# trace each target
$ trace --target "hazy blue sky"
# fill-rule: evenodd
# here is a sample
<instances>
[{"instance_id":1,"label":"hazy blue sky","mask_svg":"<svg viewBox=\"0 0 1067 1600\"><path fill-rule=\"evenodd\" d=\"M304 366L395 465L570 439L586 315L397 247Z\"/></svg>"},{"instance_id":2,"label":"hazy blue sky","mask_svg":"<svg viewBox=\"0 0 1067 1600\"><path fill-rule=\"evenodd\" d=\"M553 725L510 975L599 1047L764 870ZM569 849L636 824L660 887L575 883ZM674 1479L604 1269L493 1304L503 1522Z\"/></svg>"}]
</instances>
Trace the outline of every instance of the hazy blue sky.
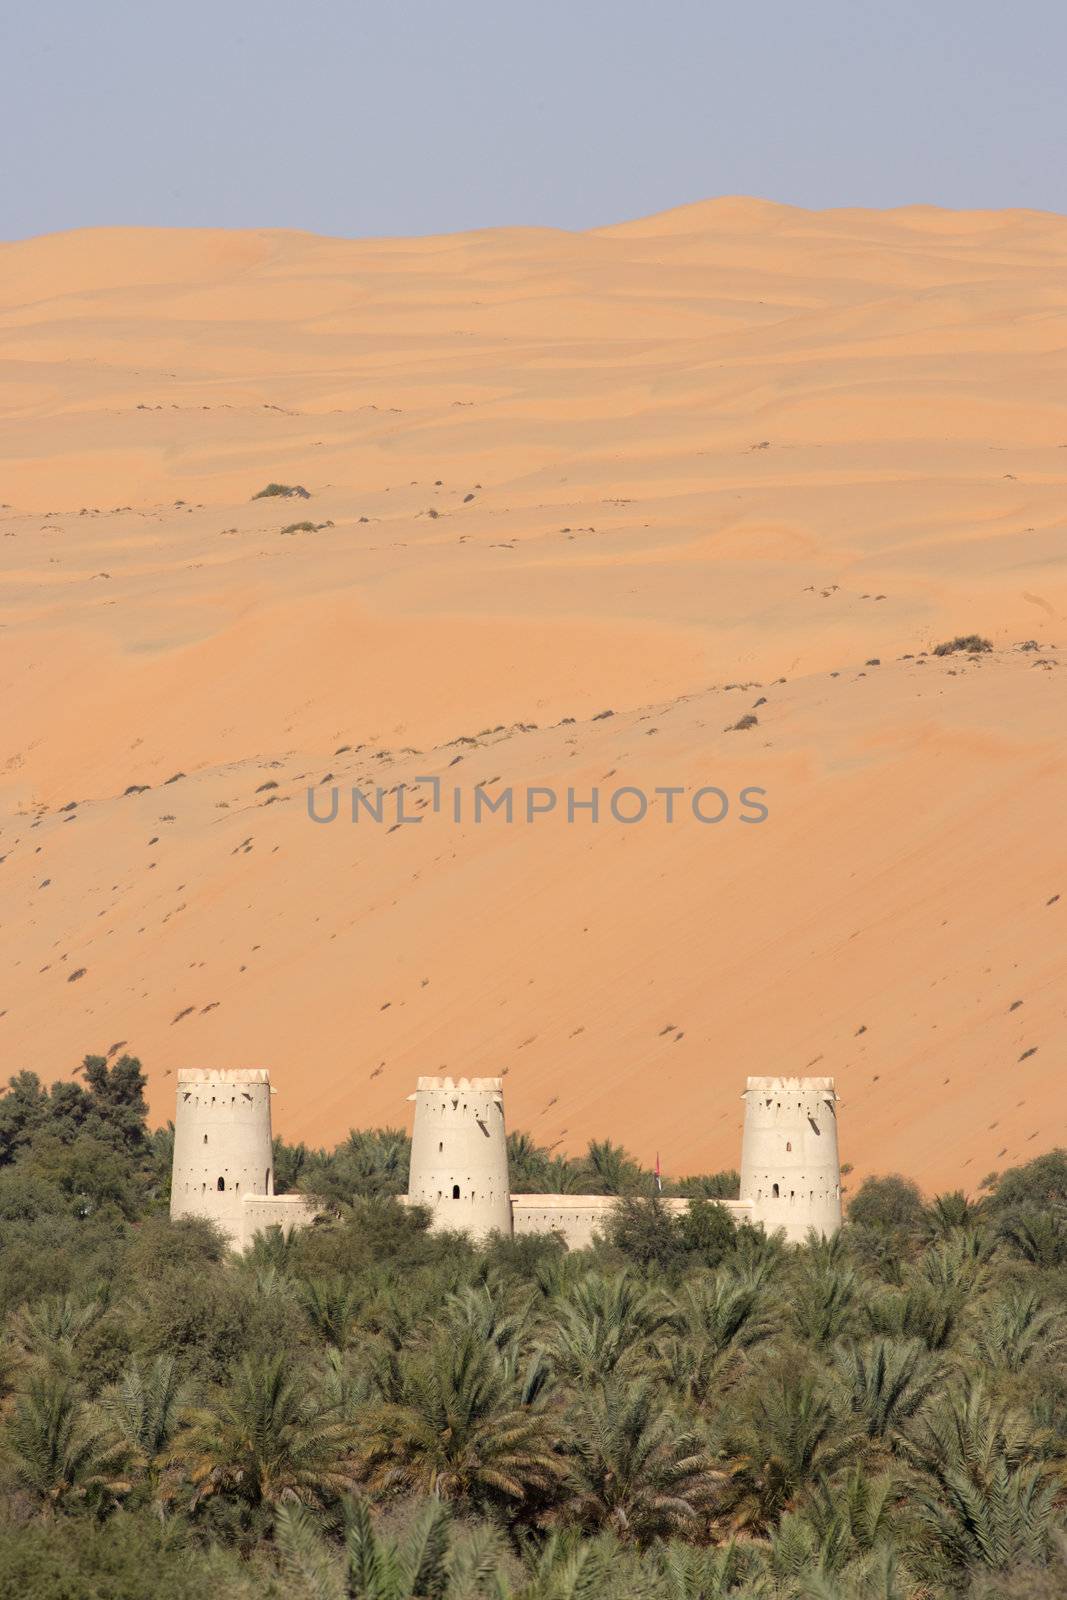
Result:
<instances>
[{"instance_id":1,"label":"hazy blue sky","mask_svg":"<svg viewBox=\"0 0 1067 1600\"><path fill-rule=\"evenodd\" d=\"M961 207L1023 206L1067 211L1067 4L1059 0L613 0L179 0L7 0L1 14L0 238L105 223L292 227L343 235L434 232L513 222L583 228L718 194L743 193L814 207L925 202Z\"/></svg>"}]
</instances>

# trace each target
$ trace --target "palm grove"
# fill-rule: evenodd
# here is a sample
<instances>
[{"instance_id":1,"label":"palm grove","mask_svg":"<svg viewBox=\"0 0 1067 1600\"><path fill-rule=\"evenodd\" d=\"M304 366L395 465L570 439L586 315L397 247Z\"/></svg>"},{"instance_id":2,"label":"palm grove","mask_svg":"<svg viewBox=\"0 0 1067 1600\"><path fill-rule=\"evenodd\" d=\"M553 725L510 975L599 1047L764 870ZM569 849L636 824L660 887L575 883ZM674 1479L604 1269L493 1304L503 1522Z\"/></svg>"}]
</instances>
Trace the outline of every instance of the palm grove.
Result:
<instances>
[{"instance_id":1,"label":"palm grove","mask_svg":"<svg viewBox=\"0 0 1067 1600\"><path fill-rule=\"evenodd\" d=\"M515 1189L620 1194L610 1237L589 1251L567 1253L553 1236L495 1240L478 1249L461 1236L428 1233L426 1214L396 1204L407 1183L407 1139L396 1131L355 1132L332 1154L276 1142L277 1184L322 1197L324 1219L287 1241L274 1230L237 1258L208 1223L167 1218L171 1134L147 1131L140 1063L87 1057L75 1080L44 1089L32 1073L15 1076L0 1101L0 1592L40 1600L188 1600L214 1594L260 1600L478 1600L638 1600L937 1600L1051 1600L1067 1591L1067 1161L1062 1150L985 1181L979 1201L946 1194L927 1204L904 1178L869 1179L854 1195L840 1236L796 1249L732 1222L714 1201L735 1191L735 1174L692 1179L673 1188L691 1201L677 1219L658 1205L650 1175L611 1144L593 1144L583 1161L550 1156L521 1134L509 1140Z\"/></svg>"}]
</instances>

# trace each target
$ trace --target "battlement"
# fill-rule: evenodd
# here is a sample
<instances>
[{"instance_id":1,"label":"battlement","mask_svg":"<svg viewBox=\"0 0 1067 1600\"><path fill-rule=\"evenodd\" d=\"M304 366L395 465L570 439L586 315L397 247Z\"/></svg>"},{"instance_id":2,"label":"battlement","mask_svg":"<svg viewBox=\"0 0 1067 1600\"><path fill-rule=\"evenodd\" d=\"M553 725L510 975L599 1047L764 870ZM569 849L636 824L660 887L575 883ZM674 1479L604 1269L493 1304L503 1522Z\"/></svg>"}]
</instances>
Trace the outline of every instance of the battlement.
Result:
<instances>
[{"instance_id":1,"label":"battlement","mask_svg":"<svg viewBox=\"0 0 1067 1600\"><path fill-rule=\"evenodd\" d=\"M260 1083L269 1084L269 1070L265 1068L247 1069L216 1069L184 1068L177 1071L177 1083L179 1087L186 1085L222 1085L227 1086Z\"/></svg>"},{"instance_id":2,"label":"battlement","mask_svg":"<svg viewBox=\"0 0 1067 1600\"><path fill-rule=\"evenodd\" d=\"M461 1090L462 1091L503 1093L503 1080L499 1077L477 1077L473 1078L461 1077L455 1080L449 1076L421 1076L417 1079L416 1092Z\"/></svg>"},{"instance_id":3,"label":"battlement","mask_svg":"<svg viewBox=\"0 0 1067 1600\"><path fill-rule=\"evenodd\" d=\"M829 1095L836 1099L835 1080L831 1077L787 1077L749 1076L746 1081L746 1089L742 1095L742 1099L752 1092L783 1096L784 1095L794 1096L798 1094L812 1096Z\"/></svg>"}]
</instances>

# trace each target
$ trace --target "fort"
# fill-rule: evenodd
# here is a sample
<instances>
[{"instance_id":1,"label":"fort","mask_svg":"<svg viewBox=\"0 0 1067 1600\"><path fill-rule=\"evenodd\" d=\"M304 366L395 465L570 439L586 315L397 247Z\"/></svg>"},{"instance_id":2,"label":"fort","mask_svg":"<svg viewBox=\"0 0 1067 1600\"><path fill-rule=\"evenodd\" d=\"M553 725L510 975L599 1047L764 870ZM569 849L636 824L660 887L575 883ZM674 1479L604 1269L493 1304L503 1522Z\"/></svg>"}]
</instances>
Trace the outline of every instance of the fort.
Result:
<instances>
[{"instance_id":1,"label":"fort","mask_svg":"<svg viewBox=\"0 0 1067 1600\"><path fill-rule=\"evenodd\" d=\"M479 1240L494 1234L559 1233L571 1249L588 1246L611 1218L618 1196L514 1192L510 1190L502 1078L419 1077L416 1087L408 1191L401 1201L429 1209L432 1228L465 1232ZM269 1073L264 1069L225 1071L193 1069L178 1071L170 1215L205 1217L218 1224L236 1250L248 1247L257 1233L277 1224L286 1234L313 1221L315 1203L304 1195L274 1195ZM749 1222L798 1244L812 1231L827 1238L841 1226L841 1198L836 1095L833 1078L748 1077L745 1091L739 1199L719 1201L737 1222ZM690 1201L673 1197L662 1200L668 1211L683 1212Z\"/></svg>"}]
</instances>

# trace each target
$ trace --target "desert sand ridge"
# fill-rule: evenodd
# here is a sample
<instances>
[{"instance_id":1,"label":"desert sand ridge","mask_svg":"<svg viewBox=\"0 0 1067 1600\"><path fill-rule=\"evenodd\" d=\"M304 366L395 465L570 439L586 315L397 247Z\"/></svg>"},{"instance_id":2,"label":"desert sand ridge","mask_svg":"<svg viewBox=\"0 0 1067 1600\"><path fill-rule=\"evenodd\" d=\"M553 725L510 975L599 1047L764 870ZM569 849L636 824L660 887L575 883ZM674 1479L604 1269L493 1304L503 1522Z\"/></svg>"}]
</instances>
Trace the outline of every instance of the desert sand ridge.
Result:
<instances>
[{"instance_id":1,"label":"desert sand ridge","mask_svg":"<svg viewBox=\"0 0 1067 1600\"><path fill-rule=\"evenodd\" d=\"M966 1186L1067 1138L1064 1096L1064 614L1067 609L1067 218L1037 213L819 212L729 198L583 234L516 228L429 239L351 241L278 231L94 229L0 246L0 670L7 738L0 759L0 1033L9 1067L66 1077L87 1051L135 1049L148 1067L153 1117L170 1115L174 1075L192 1061L262 1061L280 1090L278 1132L318 1143L343 1138L354 1102L364 1123L394 1122L415 1077L506 1075L510 1124L562 1149L610 1136L671 1172L735 1162L742 1116L737 1074L832 1076L849 1109L851 1178L899 1167L930 1187ZM771 815L763 827L666 824L661 796L640 825L457 825L431 811L430 775L445 785L615 787L765 787ZM312 825L305 793L405 784L422 826ZM937 657L935 644L977 631L994 649ZM252 497L271 482L305 487L309 498Z\"/></svg>"}]
</instances>

